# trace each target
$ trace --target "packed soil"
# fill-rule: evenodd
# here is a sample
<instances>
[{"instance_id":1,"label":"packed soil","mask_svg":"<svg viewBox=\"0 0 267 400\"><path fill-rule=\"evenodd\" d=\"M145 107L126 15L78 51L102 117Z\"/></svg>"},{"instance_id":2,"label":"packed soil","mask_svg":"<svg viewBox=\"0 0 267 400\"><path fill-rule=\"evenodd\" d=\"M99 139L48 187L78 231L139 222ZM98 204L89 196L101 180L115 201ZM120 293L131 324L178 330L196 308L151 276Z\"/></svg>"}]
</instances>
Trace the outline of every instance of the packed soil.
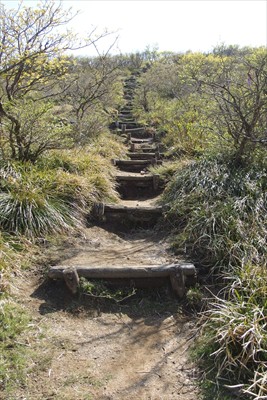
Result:
<instances>
[{"instance_id":1,"label":"packed soil","mask_svg":"<svg viewBox=\"0 0 267 400\"><path fill-rule=\"evenodd\" d=\"M45 399L70 400L194 400L201 399L197 384L197 372L194 365L189 358L189 350L197 333L196 322L192 314L184 310L183 302L175 297L169 286L141 289L131 297L119 303L108 299L95 298L85 294L72 295L62 281L48 281L43 274L35 270L16 278L16 296L33 317L32 329L35 333L28 337L28 345L32 350L28 376L24 386L6 399L45 400ZM92 226L83 231L83 235L66 239L63 245L50 247L44 254L41 271L48 267L48 263L70 265L91 263L105 265L159 264L175 261L169 249L169 244L161 232L154 230L144 230L121 232L113 232L106 227Z\"/></svg>"}]
</instances>

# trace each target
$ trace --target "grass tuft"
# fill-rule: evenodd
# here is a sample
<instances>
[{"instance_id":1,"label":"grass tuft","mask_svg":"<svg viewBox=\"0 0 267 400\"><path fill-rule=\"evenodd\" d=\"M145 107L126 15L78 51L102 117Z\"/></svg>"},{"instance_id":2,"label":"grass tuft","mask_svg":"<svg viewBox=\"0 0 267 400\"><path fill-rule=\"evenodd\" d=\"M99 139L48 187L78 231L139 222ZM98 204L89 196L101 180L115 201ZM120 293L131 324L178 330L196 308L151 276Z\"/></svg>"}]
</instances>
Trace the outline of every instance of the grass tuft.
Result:
<instances>
[{"instance_id":1,"label":"grass tuft","mask_svg":"<svg viewBox=\"0 0 267 400\"><path fill-rule=\"evenodd\" d=\"M267 383L266 379L267 363L267 323L266 319L267 307L266 295L267 291L267 278L265 268L247 264L245 267L237 269L235 276L231 278L228 288L226 299L215 298L210 309L205 313L206 319L203 328L203 334L201 339L197 344L197 357L202 360L202 366L206 373L205 377L217 382L218 390L225 387L229 390L238 387L243 394L243 398L253 398L258 400L267 396Z\"/></svg>"},{"instance_id":2,"label":"grass tuft","mask_svg":"<svg viewBox=\"0 0 267 400\"><path fill-rule=\"evenodd\" d=\"M229 268L245 264L249 262L266 265L267 245L266 241L267 233L267 176L264 169L256 167L248 169L238 169L224 162L204 159L185 166L177 172L172 181L168 186L161 201L169 207L165 217L176 233L174 248L177 252L185 251L188 256L202 266L221 268Z\"/></svg>"}]
</instances>

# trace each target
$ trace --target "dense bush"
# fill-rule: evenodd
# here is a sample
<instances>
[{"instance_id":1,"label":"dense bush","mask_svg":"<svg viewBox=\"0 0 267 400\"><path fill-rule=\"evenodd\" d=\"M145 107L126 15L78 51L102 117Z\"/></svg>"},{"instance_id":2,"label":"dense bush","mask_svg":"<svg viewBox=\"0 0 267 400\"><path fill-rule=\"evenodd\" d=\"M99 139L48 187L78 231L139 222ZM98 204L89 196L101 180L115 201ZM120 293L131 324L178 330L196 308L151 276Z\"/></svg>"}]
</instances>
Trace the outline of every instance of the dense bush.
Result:
<instances>
[{"instance_id":1,"label":"dense bush","mask_svg":"<svg viewBox=\"0 0 267 400\"><path fill-rule=\"evenodd\" d=\"M195 161L179 170L167 188L162 200L168 207L165 219L171 223L176 233L174 248L178 251L186 250L186 254L203 266L212 267L222 267L226 268L243 265L249 262L265 265L267 260L267 227L266 198L267 178L266 171L260 166L252 166L243 169L237 168L225 161L218 161L211 159L203 159L199 161Z\"/></svg>"}]
</instances>

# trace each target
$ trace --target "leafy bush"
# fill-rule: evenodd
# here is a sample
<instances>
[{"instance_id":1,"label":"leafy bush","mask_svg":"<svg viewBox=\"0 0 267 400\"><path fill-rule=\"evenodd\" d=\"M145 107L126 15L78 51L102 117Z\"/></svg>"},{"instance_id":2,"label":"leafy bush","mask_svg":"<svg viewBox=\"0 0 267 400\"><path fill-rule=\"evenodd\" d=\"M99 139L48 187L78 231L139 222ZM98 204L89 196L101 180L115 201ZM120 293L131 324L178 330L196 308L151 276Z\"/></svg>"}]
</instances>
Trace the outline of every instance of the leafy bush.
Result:
<instances>
[{"instance_id":1,"label":"leafy bush","mask_svg":"<svg viewBox=\"0 0 267 400\"><path fill-rule=\"evenodd\" d=\"M252 166L246 169L238 169L224 161L208 159L202 159L185 166L179 170L167 188L161 202L168 205L168 210L166 214L166 219L176 232L174 247L177 251L184 251L201 265L209 267L228 267L250 263L266 265L267 245L266 241L267 233L266 193L267 183L266 169L261 166Z\"/></svg>"},{"instance_id":2,"label":"leafy bush","mask_svg":"<svg viewBox=\"0 0 267 400\"><path fill-rule=\"evenodd\" d=\"M266 324L267 303L266 299L267 291L267 283L266 268L252 265L247 265L242 268L237 269L235 276L231 278L231 282L226 299L216 298L206 315L207 319L203 327L203 334L198 344L197 353L206 372L206 378L216 380L219 387L224 386L234 389L238 388L243 394L243 398L249 398L262 399L267 397L267 335Z\"/></svg>"}]
</instances>

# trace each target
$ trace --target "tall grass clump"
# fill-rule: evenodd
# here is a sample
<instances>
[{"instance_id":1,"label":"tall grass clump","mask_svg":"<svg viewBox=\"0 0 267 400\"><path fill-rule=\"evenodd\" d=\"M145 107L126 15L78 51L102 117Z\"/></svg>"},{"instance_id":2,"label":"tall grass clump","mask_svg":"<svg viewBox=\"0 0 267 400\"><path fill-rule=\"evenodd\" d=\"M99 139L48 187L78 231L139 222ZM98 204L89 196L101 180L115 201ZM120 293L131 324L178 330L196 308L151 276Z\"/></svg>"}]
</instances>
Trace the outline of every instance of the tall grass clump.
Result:
<instances>
[{"instance_id":1,"label":"tall grass clump","mask_svg":"<svg viewBox=\"0 0 267 400\"><path fill-rule=\"evenodd\" d=\"M229 277L230 282L224 299L216 297L212 303L210 308L205 314L206 321L203 326L203 334L196 347L197 355L201 360L202 367L205 371L205 381L213 381L214 385L210 389L210 395L219 394L221 389L225 388L233 394L239 394L245 399L267 399L267 322L266 318L267 312L267 276L265 267L248 264L241 268L237 268L234 276Z\"/></svg>"},{"instance_id":2,"label":"tall grass clump","mask_svg":"<svg viewBox=\"0 0 267 400\"><path fill-rule=\"evenodd\" d=\"M2 231L15 235L22 235L34 237L52 232L59 232L78 222L78 214L82 201L78 202L78 194L80 186L78 180L61 172L43 171L39 171L36 167L26 164L13 163L12 167L8 166L10 174L5 176L5 179L0 179L0 227ZM7 170L3 166L1 170Z\"/></svg>"},{"instance_id":3,"label":"tall grass clump","mask_svg":"<svg viewBox=\"0 0 267 400\"><path fill-rule=\"evenodd\" d=\"M106 142L103 137L98 145L102 148L103 155L97 153L97 140L93 146L82 149L75 149L63 151L54 151L39 159L35 164L14 162L2 162L0 166L0 229L4 232L15 235L24 235L31 238L52 233L59 233L74 228L80 227L95 201L111 200L116 201L118 197L115 181L115 169L112 165L109 156L119 154L123 149L123 145L113 146L114 139L109 138Z\"/></svg>"},{"instance_id":4,"label":"tall grass clump","mask_svg":"<svg viewBox=\"0 0 267 400\"><path fill-rule=\"evenodd\" d=\"M172 227L175 233L174 249L178 252L183 252L200 265L208 268L227 269L249 263L261 265L266 265L267 259L267 202L267 178L266 169L256 165L245 168L237 168L224 160L201 159L184 166L177 172L165 191L162 201L167 205L166 219Z\"/></svg>"}]
</instances>

